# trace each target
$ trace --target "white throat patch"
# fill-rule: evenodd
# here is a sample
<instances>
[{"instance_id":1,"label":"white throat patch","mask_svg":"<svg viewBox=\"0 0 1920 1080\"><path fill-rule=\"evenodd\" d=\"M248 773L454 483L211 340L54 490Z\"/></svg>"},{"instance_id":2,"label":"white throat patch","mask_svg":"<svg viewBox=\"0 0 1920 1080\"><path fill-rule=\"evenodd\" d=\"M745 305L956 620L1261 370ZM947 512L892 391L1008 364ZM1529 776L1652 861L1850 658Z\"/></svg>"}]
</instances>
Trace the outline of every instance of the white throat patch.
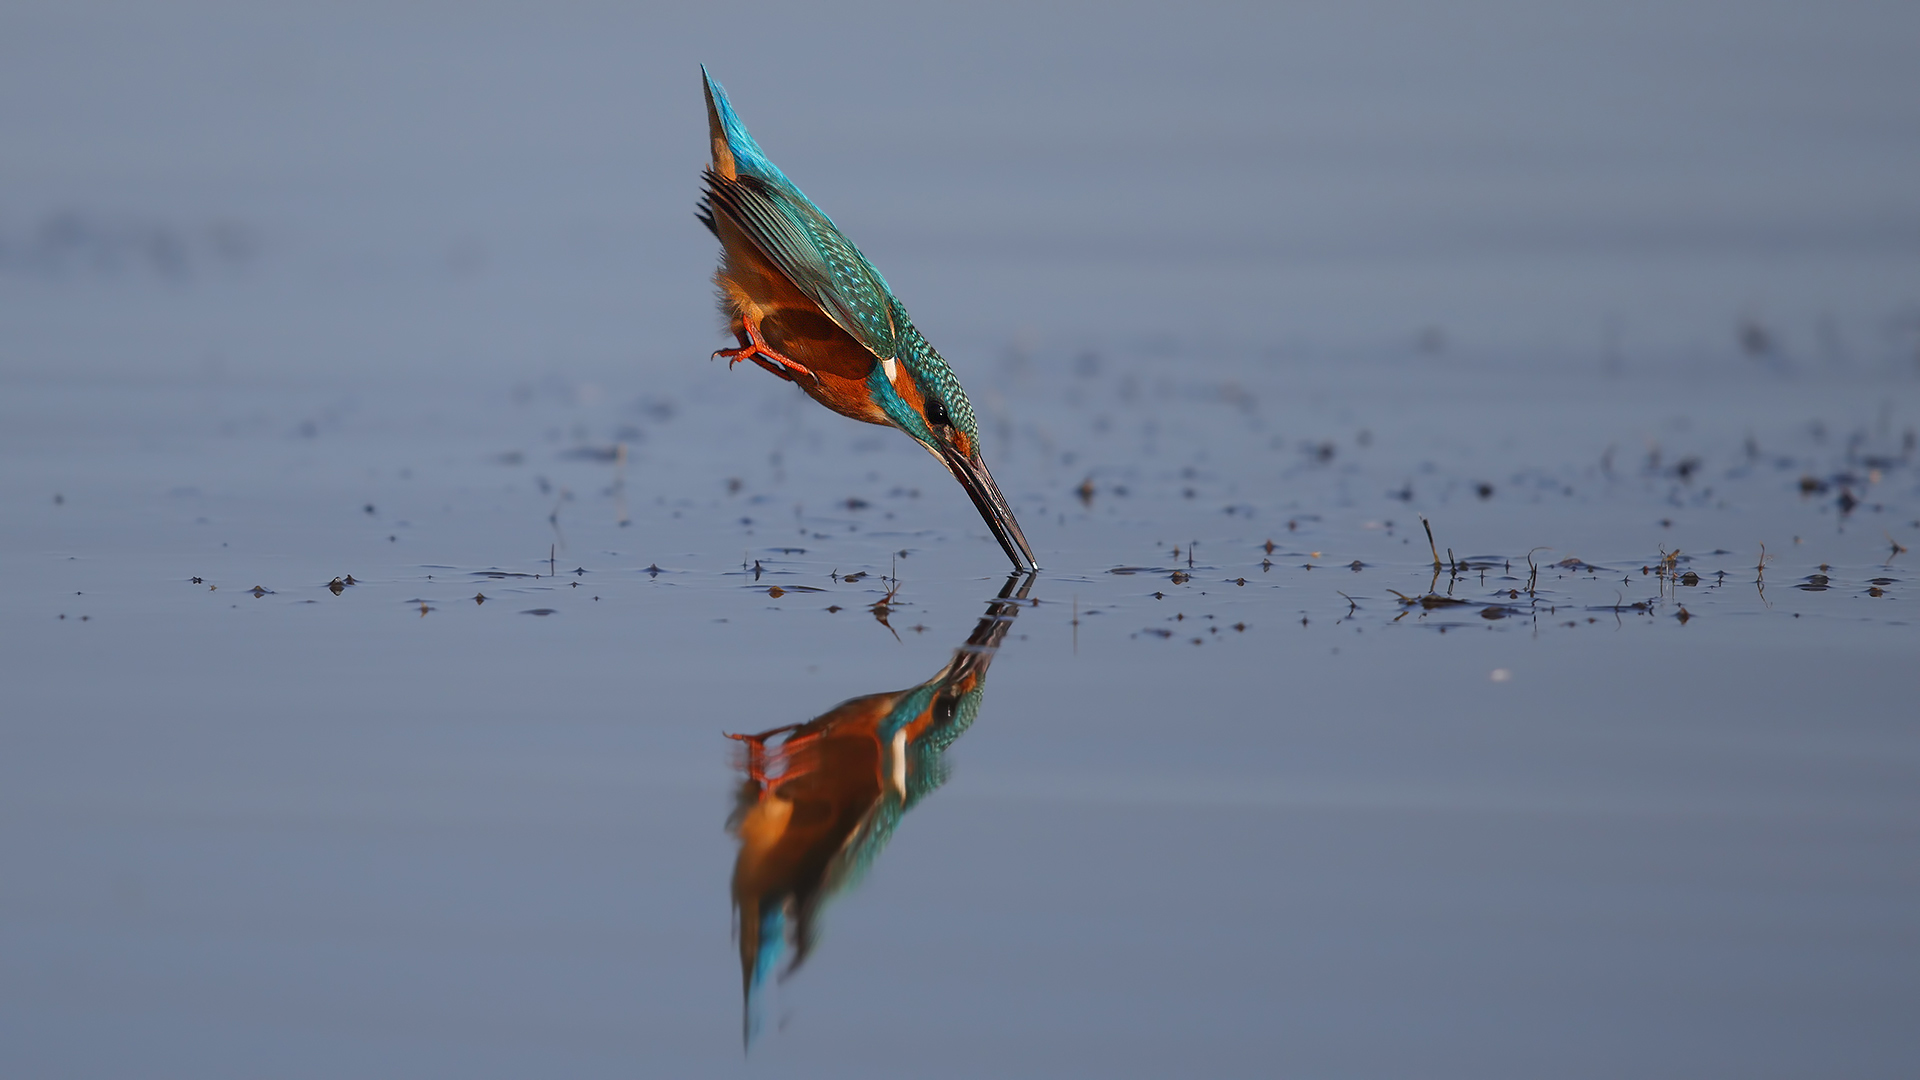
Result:
<instances>
[{"instance_id":1,"label":"white throat patch","mask_svg":"<svg viewBox=\"0 0 1920 1080\"><path fill-rule=\"evenodd\" d=\"M895 788L904 796L906 792L905 785L907 766L905 751L907 746L907 731L903 728L896 732L891 744L892 769L890 778Z\"/></svg>"}]
</instances>

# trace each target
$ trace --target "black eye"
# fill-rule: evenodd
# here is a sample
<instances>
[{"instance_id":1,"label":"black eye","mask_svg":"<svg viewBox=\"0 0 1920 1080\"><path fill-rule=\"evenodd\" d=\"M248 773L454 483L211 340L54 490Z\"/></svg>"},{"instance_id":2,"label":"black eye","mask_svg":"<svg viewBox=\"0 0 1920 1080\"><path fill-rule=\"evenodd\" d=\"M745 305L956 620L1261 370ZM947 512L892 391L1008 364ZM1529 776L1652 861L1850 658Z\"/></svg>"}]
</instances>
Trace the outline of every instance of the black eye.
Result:
<instances>
[{"instance_id":1,"label":"black eye","mask_svg":"<svg viewBox=\"0 0 1920 1080\"><path fill-rule=\"evenodd\" d=\"M938 398L931 397L926 400L925 409L926 418L931 425L944 427L951 425L951 420L944 402Z\"/></svg>"}]
</instances>

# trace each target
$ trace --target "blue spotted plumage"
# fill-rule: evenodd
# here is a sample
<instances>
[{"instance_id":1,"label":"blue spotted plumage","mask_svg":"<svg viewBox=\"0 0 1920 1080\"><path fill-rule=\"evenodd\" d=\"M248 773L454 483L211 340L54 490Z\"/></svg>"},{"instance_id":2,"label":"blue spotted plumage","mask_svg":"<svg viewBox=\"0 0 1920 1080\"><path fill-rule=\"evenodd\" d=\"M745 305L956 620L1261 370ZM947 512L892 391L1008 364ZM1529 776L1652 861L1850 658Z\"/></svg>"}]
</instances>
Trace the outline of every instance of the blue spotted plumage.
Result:
<instances>
[{"instance_id":1,"label":"blue spotted plumage","mask_svg":"<svg viewBox=\"0 0 1920 1080\"><path fill-rule=\"evenodd\" d=\"M934 454L961 484L1016 568L1034 567L1033 554L979 451L977 416L948 363L919 332L879 271L838 228L767 156L744 126L719 83L703 68L712 155L699 217L722 243L722 262L715 276L723 313L740 346L715 352L733 361L748 360L789 381L832 410L862 421L897 427Z\"/></svg>"}]
</instances>

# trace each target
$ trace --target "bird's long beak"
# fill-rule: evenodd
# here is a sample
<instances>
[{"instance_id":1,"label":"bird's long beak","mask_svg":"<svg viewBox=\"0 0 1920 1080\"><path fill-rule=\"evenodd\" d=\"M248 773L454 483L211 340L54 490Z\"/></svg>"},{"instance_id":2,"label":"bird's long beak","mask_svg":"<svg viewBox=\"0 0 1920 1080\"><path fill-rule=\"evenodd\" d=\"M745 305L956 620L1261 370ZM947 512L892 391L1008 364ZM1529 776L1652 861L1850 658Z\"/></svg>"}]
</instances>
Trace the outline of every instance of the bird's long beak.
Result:
<instances>
[{"instance_id":1,"label":"bird's long beak","mask_svg":"<svg viewBox=\"0 0 1920 1080\"><path fill-rule=\"evenodd\" d=\"M941 445L936 454L965 489L984 520L1017 569L1038 569L1032 552L1008 504L985 465L949 446Z\"/></svg>"}]
</instances>

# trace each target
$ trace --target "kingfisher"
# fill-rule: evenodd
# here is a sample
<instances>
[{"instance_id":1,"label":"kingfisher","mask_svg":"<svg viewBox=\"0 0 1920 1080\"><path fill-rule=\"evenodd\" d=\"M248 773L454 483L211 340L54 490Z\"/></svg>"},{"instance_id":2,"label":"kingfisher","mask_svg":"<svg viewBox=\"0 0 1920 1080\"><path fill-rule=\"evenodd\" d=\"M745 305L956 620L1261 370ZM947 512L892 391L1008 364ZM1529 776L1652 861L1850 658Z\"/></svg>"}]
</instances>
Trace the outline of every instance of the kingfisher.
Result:
<instances>
[{"instance_id":1,"label":"kingfisher","mask_svg":"<svg viewBox=\"0 0 1920 1080\"><path fill-rule=\"evenodd\" d=\"M1033 582L1032 573L1012 574L966 641L943 668L915 688L852 698L810 721L750 735L728 736L746 744L743 779L728 828L741 841L731 882L744 989L743 1037L751 1043L756 1027L756 996L791 944L788 975L804 963L815 940L815 919L830 897L856 884L887 844L901 816L947 779L943 753L975 720L981 703L987 670Z\"/></svg>"},{"instance_id":2,"label":"kingfisher","mask_svg":"<svg viewBox=\"0 0 1920 1080\"><path fill-rule=\"evenodd\" d=\"M733 364L746 359L799 387L815 400L845 417L899 428L933 454L962 485L1017 571L1038 566L1010 507L981 458L976 414L948 363L919 332L877 269L762 151L734 111L723 89L702 65L713 155L697 217L722 243L721 262L714 276L723 315L739 346L715 351Z\"/></svg>"}]
</instances>

